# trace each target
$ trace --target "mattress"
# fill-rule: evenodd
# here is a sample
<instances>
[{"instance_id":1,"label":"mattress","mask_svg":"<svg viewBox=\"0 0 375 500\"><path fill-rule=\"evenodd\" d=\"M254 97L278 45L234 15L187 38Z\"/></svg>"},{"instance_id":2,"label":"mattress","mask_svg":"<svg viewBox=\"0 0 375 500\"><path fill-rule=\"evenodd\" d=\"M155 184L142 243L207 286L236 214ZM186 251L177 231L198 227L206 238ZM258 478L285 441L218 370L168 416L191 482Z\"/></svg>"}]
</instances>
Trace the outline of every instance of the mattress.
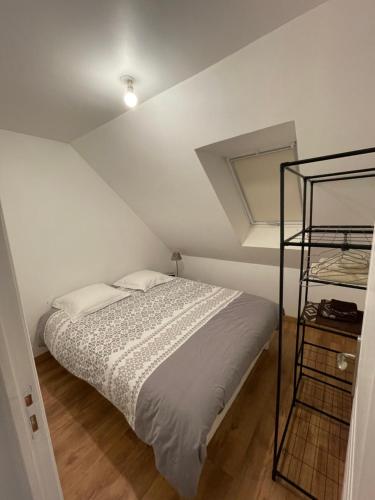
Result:
<instances>
[{"instance_id":1,"label":"mattress","mask_svg":"<svg viewBox=\"0 0 375 500\"><path fill-rule=\"evenodd\" d=\"M251 365L277 326L277 305L266 299L228 289L180 278L176 278L168 283L157 286L147 292L132 292L131 296L72 323L63 311L56 311L47 320L44 331L44 340L51 353L68 371L92 385L121 411L139 438L153 447L157 468L182 496L193 496L196 492L201 471L206 457L207 439L216 417L225 407Z\"/></svg>"}]
</instances>

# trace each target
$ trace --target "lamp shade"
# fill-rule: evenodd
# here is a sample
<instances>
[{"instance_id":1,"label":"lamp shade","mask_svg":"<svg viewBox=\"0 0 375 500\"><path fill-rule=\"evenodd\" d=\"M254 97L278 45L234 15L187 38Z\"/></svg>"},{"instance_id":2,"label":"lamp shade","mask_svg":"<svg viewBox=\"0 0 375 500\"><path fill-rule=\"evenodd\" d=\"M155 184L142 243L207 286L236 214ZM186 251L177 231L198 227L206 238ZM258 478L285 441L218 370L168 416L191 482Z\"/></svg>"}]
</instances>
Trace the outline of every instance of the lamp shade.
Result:
<instances>
[{"instance_id":1,"label":"lamp shade","mask_svg":"<svg viewBox=\"0 0 375 500\"><path fill-rule=\"evenodd\" d=\"M180 253L181 252L175 251L172 253L171 260L174 261L178 261L182 260L182 257Z\"/></svg>"}]
</instances>

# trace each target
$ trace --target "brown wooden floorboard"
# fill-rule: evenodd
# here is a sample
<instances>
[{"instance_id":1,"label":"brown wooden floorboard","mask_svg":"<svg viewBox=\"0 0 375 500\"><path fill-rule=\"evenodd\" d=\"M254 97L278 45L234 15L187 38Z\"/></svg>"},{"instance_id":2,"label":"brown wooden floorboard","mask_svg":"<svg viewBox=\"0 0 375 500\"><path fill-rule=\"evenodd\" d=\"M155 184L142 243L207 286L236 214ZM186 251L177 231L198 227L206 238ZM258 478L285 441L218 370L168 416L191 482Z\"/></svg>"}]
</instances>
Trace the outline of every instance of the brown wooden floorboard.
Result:
<instances>
[{"instance_id":1,"label":"brown wooden floorboard","mask_svg":"<svg viewBox=\"0 0 375 500\"><path fill-rule=\"evenodd\" d=\"M140 441L135 435L120 412L88 384L71 375L48 354L44 354L36 363L53 445L65 500L178 500L179 496L155 468L152 449ZM303 497L286 485L271 480L274 421L275 375L276 363L276 340L274 336L269 351L263 353L240 393L208 447L208 456L202 475L196 500L290 500ZM292 376L292 359L295 322L286 318L285 323L285 363L283 391L290 391ZM289 407L286 401L282 415L284 420Z\"/></svg>"}]
</instances>

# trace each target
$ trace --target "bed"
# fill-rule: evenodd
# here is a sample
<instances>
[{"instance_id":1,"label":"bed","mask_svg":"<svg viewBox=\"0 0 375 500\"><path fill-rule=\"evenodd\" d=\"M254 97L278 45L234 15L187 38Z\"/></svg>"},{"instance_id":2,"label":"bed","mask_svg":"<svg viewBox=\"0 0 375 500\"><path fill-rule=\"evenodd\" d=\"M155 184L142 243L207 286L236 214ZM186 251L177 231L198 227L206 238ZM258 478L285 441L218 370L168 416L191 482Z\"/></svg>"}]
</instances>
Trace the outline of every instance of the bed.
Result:
<instances>
[{"instance_id":1,"label":"bed","mask_svg":"<svg viewBox=\"0 0 375 500\"><path fill-rule=\"evenodd\" d=\"M132 291L130 296L72 323L64 310L54 311L45 323L43 334L45 343L56 360L70 372L93 386L119 409L139 438L153 447L157 468L182 496L190 497L195 495L206 454L207 445L262 350L269 342L272 333L277 326L277 305L269 300L237 291L180 278L176 278L146 292Z\"/></svg>"}]
</instances>

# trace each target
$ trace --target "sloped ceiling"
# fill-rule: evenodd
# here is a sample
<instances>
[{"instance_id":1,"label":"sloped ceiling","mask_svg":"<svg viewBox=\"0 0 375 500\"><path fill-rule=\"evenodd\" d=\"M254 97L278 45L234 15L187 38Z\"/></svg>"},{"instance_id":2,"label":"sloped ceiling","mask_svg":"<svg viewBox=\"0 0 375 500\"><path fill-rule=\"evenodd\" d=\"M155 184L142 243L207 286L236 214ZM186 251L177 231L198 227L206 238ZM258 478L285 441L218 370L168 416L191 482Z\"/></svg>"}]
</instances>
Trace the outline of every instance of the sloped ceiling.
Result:
<instances>
[{"instance_id":1,"label":"sloped ceiling","mask_svg":"<svg viewBox=\"0 0 375 500\"><path fill-rule=\"evenodd\" d=\"M142 102L198 72L297 16L322 3L324 0L79 0L2 0L0 11L0 128L68 142L123 113L122 88L119 78L121 74L129 74L136 78L136 89Z\"/></svg>"},{"instance_id":2,"label":"sloped ceiling","mask_svg":"<svg viewBox=\"0 0 375 500\"><path fill-rule=\"evenodd\" d=\"M332 0L287 24L192 78L149 100L130 113L124 114L74 142L74 146L92 166L127 202L170 248L181 249L185 254L277 265L278 250L242 248L195 152L196 148L288 121L295 121L299 156L306 157L375 145L373 132L375 73L374 55L375 35L372 21L375 17L375 5L372 0L362 0L360 12L352 0ZM375 218L374 206L367 203L373 198L374 186L367 186L367 191L353 190L353 197L359 196L361 203L345 205L345 198L323 196L316 217L328 224L333 205L338 207L335 213L345 221L359 210L371 224ZM374 165L369 158L355 158L349 166ZM288 256L290 266L296 264L293 257Z\"/></svg>"}]
</instances>

